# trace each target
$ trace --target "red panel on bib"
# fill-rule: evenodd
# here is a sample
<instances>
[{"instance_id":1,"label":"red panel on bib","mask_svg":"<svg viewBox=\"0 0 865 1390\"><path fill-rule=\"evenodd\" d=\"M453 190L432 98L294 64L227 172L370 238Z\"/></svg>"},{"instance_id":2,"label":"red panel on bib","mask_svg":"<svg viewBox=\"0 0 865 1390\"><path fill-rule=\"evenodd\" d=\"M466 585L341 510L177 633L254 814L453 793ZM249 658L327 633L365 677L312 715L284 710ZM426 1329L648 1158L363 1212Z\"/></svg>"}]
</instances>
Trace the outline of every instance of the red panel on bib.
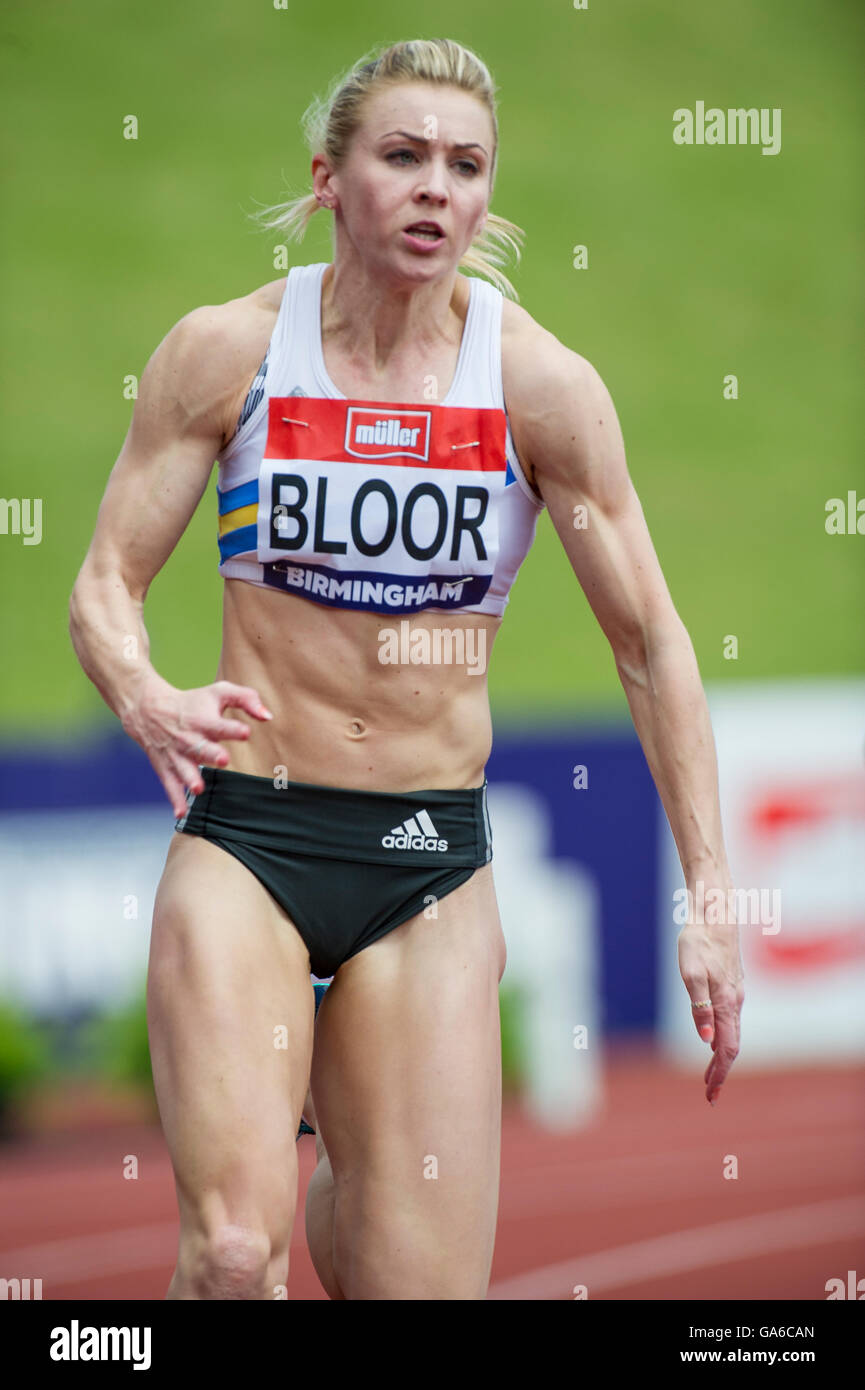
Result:
<instances>
[{"instance_id":1,"label":"red panel on bib","mask_svg":"<svg viewBox=\"0 0 865 1390\"><path fill-rule=\"evenodd\" d=\"M392 466L501 473L506 471L506 415L498 408L450 407L412 403L401 406L389 403L295 396L270 398L265 458L344 462L371 462L380 460Z\"/></svg>"}]
</instances>

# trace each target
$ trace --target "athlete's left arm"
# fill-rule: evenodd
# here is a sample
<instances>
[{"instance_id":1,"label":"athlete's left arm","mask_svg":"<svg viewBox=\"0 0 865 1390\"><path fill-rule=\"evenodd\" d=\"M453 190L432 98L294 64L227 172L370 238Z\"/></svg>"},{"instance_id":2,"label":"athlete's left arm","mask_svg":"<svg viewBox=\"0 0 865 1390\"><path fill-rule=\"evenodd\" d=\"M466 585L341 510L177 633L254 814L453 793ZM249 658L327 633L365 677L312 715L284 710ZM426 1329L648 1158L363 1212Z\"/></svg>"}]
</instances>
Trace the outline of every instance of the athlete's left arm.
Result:
<instances>
[{"instance_id":1,"label":"athlete's left arm","mask_svg":"<svg viewBox=\"0 0 865 1390\"><path fill-rule=\"evenodd\" d=\"M626 462L622 433L610 393L591 364L531 321L521 330L522 351L503 355L503 379L514 445L542 497L576 576L610 645L636 728L675 839L688 888L693 894L697 881L727 894L732 886L722 831L714 738L693 645L671 599ZM709 1024L714 1054L706 1074L706 1097L716 1094L737 1054L743 985L736 921L714 927L694 924L691 915L679 938L679 965L692 1003L710 999L714 1008L692 1011L696 1027L707 1042Z\"/></svg>"}]
</instances>

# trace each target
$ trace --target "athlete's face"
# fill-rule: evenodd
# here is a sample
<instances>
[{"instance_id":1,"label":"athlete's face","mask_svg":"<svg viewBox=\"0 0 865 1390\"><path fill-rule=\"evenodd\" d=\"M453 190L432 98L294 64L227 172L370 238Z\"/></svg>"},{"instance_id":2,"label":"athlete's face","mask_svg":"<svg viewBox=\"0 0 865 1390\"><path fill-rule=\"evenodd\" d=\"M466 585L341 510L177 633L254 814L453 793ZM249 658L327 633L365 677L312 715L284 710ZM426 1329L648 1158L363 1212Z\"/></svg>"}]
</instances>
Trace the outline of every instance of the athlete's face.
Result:
<instances>
[{"instance_id":1,"label":"athlete's face","mask_svg":"<svg viewBox=\"0 0 865 1390\"><path fill-rule=\"evenodd\" d=\"M492 117L480 100L455 88L419 83L383 87L366 100L362 122L352 141L346 160L338 171L323 170L316 185L333 205L339 227L365 261L415 280L435 279L454 268L484 224L489 200L493 153ZM435 223L438 230L426 234L418 224Z\"/></svg>"}]
</instances>

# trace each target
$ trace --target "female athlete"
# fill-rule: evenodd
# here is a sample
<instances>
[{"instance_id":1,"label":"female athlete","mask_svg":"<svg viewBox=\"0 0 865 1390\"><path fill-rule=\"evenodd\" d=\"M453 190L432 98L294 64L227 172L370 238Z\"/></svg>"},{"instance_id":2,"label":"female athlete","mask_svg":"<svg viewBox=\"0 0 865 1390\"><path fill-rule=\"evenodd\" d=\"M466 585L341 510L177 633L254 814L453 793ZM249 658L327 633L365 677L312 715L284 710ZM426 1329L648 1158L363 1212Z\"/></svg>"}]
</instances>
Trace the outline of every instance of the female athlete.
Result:
<instances>
[{"instance_id":1,"label":"female athlete","mask_svg":"<svg viewBox=\"0 0 865 1390\"><path fill-rule=\"evenodd\" d=\"M729 890L712 733L693 648L672 603L628 472L615 408L596 371L513 302L500 251L518 248L520 229L489 212L499 142L492 81L482 61L454 41L401 42L358 64L310 114L313 192L282 206L270 224L296 236L320 207L333 213L333 263L304 266L242 298L186 314L152 354L72 597L71 632L82 666L154 766L178 819L155 903L148 981L149 1032L157 1098L176 1178L181 1228L169 1299L262 1299L283 1296L297 1201L296 1133L302 1114L315 1126L318 1161L305 1206L310 1253L331 1299L485 1299L491 1271L499 1195L501 1077L498 988L507 955L493 885L484 769L492 746L485 670L512 584L544 505L607 639L690 886ZM194 690L175 689L152 666L141 612L150 584L172 552L204 493L216 457L224 629L216 682ZM705 1094L713 1102L738 1051L742 980L737 928L690 922L679 935L679 963L699 1033L712 1044ZM310 975L332 980L315 1019Z\"/></svg>"}]
</instances>

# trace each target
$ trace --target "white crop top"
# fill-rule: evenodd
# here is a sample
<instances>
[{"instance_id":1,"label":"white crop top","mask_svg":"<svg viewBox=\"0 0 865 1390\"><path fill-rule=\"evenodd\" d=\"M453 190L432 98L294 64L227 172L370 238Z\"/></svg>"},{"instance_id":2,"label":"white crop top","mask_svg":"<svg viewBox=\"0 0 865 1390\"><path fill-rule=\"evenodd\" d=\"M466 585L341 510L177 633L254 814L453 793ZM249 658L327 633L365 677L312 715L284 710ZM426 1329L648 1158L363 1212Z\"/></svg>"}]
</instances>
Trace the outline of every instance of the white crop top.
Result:
<instances>
[{"instance_id":1,"label":"white crop top","mask_svg":"<svg viewBox=\"0 0 865 1390\"><path fill-rule=\"evenodd\" d=\"M348 399L337 390L325 369L321 335L321 282L327 262L291 268L263 368L252 387L235 436L218 456L219 571L223 576L283 590L329 606L399 614L435 609L502 616L516 574L531 545L543 503L531 490L516 455L505 411L501 375L501 293L488 282L470 277L470 299L453 382L444 400L408 404Z\"/></svg>"}]
</instances>

